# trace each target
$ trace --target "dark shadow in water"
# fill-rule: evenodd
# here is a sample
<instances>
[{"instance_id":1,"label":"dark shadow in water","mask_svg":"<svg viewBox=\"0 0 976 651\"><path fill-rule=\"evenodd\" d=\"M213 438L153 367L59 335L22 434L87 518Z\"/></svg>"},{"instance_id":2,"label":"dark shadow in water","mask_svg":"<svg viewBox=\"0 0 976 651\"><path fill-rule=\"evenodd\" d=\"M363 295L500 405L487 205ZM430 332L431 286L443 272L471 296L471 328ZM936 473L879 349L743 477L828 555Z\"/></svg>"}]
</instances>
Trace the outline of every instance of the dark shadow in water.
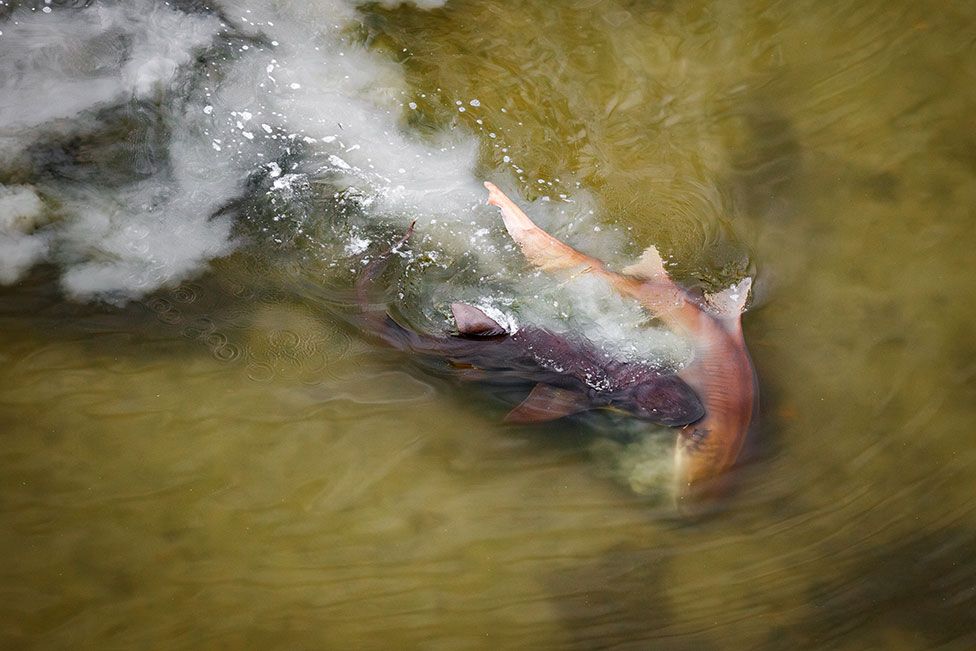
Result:
<instances>
[{"instance_id":1,"label":"dark shadow in water","mask_svg":"<svg viewBox=\"0 0 976 651\"><path fill-rule=\"evenodd\" d=\"M737 151L733 160L733 172L729 181L736 202L750 218L768 222L790 219L796 214L791 205L803 181L806 151L792 121L784 114L775 109L767 107L760 101L757 106L746 110L743 117L748 137L746 144ZM833 161L830 166L834 168L837 176L848 179L859 193L876 202L891 203L898 201L902 193L902 179L894 170L881 168L873 169L855 165L848 161ZM969 147L976 147L964 139L946 148L948 155L963 161L973 154Z\"/></svg>"},{"instance_id":2,"label":"dark shadow in water","mask_svg":"<svg viewBox=\"0 0 976 651\"><path fill-rule=\"evenodd\" d=\"M807 583L808 615L768 631L765 641L751 648L770 650L856 648L929 648L972 649L976 643L976 570L970 560L976 557L976 532L958 527L924 533L903 543L859 550L853 564L838 558L836 575ZM545 584L572 640L571 648L674 649L697 649L726 648L704 634L681 633L682 615L666 598L668 581L676 579L668 573L668 562L654 551L619 548L608 551L599 561L551 574ZM722 636L721 628L712 635Z\"/></svg>"},{"instance_id":3,"label":"dark shadow in water","mask_svg":"<svg viewBox=\"0 0 976 651\"><path fill-rule=\"evenodd\" d=\"M627 10L638 12L669 13L673 11L676 3L675 0L618 0L621 7Z\"/></svg>"},{"instance_id":4,"label":"dark shadow in water","mask_svg":"<svg viewBox=\"0 0 976 651\"><path fill-rule=\"evenodd\" d=\"M946 120L944 128L940 129L933 135L931 143L933 150L939 153L946 159L963 167L971 174L976 176L976 134L973 133L972 118L971 114L956 120Z\"/></svg>"},{"instance_id":5,"label":"dark shadow in water","mask_svg":"<svg viewBox=\"0 0 976 651\"><path fill-rule=\"evenodd\" d=\"M32 181L64 180L89 185L117 187L149 178L164 170L168 165L168 144L172 136L159 106L151 102L132 102L97 111L87 129L74 135L44 139L28 148L27 156L32 168Z\"/></svg>"},{"instance_id":6,"label":"dark shadow in water","mask_svg":"<svg viewBox=\"0 0 976 651\"><path fill-rule=\"evenodd\" d=\"M737 201L752 218L784 218L790 216L791 212L785 202L802 168L803 151L792 120L772 108L757 108L747 111L744 117L749 141L735 156L732 186Z\"/></svg>"},{"instance_id":7,"label":"dark shadow in water","mask_svg":"<svg viewBox=\"0 0 976 651\"><path fill-rule=\"evenodd\" d=\"M976 532L960 527L921 533L916 537L899 544L858 551L858 562L852 566L841 563L842 574L818 582L809 589L809 602L814 614L792 626L773 631L768 640L769 648L852 648L847 640L853 635L866 648L884 648L892 639L909 640L920 648L973 648L976 643L976 569L972 561L976 556Z\"/></svg>"},{"instance_id":8,"label":"dark shadow in water","mask_svg":"<svg viewBox=\"0 0 976 651\"><path fill-rule=\"evenodd\" d=\"M546 585L572 641L570 648L581 649L611 648L618 649L691 650L706 651L717 647L704 636L676 636L667 629L679 620L667 597L668 562L663 556L653 551L620 547L609 551L594 563L568 568L547 577Z\"/></svg>"}]
</instances>

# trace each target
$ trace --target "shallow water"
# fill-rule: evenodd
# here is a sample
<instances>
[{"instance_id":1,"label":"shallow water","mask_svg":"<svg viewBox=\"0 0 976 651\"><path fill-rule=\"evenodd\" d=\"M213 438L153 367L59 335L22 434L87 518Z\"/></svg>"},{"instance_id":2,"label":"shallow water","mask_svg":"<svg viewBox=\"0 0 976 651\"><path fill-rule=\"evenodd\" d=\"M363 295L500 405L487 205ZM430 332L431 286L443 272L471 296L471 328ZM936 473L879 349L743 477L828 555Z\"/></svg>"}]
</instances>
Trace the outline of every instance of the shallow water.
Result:
<instances>
[{"instance_id":1,"label":"shallow water","mask_svg":"<svg viewBox=\"0 0 976 651\"><path fill-rule=\"evenodd\" d=\"M0 2L0 381L0 638L5 648L711 648L968 649L976 645L976 452L972 443L976 382L974 231L976 227L975 9L938 3L685 3L658 1L379 3L125 3ZM460 297L496 307L517 320L581 329L619 353L682 362L680 341L642 328L633 309L583 282L560 284L525 269L482 200L483 178L497 180L558 235L621 265L655 242L685 285L713 289L752 273L757 282L744 325L762 390L761 426L735 477L736 490L704 517L683 519L671 508L666 482L673 434L600 418L535 428L504 427L499 406L376 345L348 326L351 282L360 259L417 219L419 236L388 276L390 301L412 322L433 329L446 327L445 305Z\"/></svg>"}]
</instances>

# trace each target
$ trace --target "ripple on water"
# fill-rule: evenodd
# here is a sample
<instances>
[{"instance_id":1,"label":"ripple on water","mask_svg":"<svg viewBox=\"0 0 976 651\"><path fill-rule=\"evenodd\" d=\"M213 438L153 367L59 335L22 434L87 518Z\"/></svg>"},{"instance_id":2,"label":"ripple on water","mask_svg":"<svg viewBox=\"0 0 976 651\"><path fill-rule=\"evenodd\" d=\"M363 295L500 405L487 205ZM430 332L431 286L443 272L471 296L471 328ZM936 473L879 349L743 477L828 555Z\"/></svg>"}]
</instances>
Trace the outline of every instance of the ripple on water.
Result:
<instances>
[{"instance_id":1,"label":"ripple on water","mask_svg":"<svg viewBox=\"0 0 976 651\"><path fill-rule=\"evenodd\" d=\"M280 303L260 306L253 314L246 349L247 369L248 377L256 381L268 382L277 377L287 381L299 381L304 384L317 384L335 375L335 369L349 347L350 336L335 324L316 316L305 306Z\"/></svg>"},{"instance_id":2,"label":"ripple on water","mask_svg":"<svg viewBox=\"0 0 976 651\"><path fill-rule=\"evenodd\" d=\"M170 292L175 300L180 303L191 303L196 300L200 289L199 285L188 283L184 283Z\"/></svg>"},{"instance_id":3,"label":"ripple on water","mask_svg":"<svg viewBox=\"0 0 976 651\"><path fill-rule=\"evenodd\" d=\"M735 472L747 476L719 516L672 523L651 501L599 476L564 423L513 434L458 399L391 365L395 356L350 359L351 335L309 307L340 310L327 298L328 273L305 295L303 265L270 263L282 241L256 237L260 266L224 259L209 279L161 289L118 319L5 299L39 292L22 287L1 290L0 479L8 593L2 619L14 646L145 643L143 635L249 646L347 647L368 638L402 647L840 648L976 648L972 613L976 610L972 432L974 364L968 270L975 143L972 117L972 19L913 3L677 3L666 0L527 0L521 3L450 2L444 11L423 14L401 4L391 19L367 20L375 48L399 53L423 112L436 115L434 88L471 101L459 120L485 120L483 167L513 180L524 170L492 165L492 143L506 142L493 158L525 167L526 184L573 170L601 198L598 224L615 220L637 229L625 242L660 242L696 281L717 282L750 261L727 238L750 240L782 286L768 310L751 313L745 327L763 384L766 416L772 387L786 414L764 432L765 457ZM638 491L654 492L674 441L672 432L659 450L636 443L607 445L611 475ZM83 144L89 167L77 184L131 162ZM272 33L279 61L322 63L301 44ZM121 252L143 261L150 231L136 223L118 232L131 242ZM361 160L378 160L384 145L362 141ZM204 84L226 70L220 61L198 75ZM76 167L45 167L52 184ZM733 198L715 193L729 174ZM272 11L322 4L281 2ZM166 95L160 105L195 106ZM248 39L251 54L268 44Z\"/></svg>"}]
</instances>

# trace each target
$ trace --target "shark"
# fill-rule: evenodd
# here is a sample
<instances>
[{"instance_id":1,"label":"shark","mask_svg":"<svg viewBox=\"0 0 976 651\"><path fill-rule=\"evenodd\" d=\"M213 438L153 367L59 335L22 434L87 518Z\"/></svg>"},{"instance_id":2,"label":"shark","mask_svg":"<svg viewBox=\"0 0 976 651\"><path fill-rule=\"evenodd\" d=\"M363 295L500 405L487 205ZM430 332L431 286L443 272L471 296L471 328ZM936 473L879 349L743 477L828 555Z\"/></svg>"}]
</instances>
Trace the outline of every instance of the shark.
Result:
<instances>
[{"instance_id":1,"label":"shark","mask_svg":"<svg viewBox=\"0 0 976 651\"><path fill-rule=\"evenodd\" d=\"M418 332L395 319L384 304L371 301L372 288L393 257L410 239L416 223L391 247L372 258L356 281L359 326L389 346L440 362L440 370L463 380L477 381L509 394L520 389L529 391L505 417L507 423L541 423L594 410L608 410L678 430L674 450L675 495L679 503L690 504L725 491L727 472L734 466L745 443L758 405L757 379L740 322L753 282L749 276L718 292L697 296L678 285L670 276L656 247L650 245L635 263L616 272L601 260L577 250L546 232L492 182L485 182L489 204L499 209L505 228L529 263L549 273L590 274L609 284L619 295L636 301L646 313L692 343L693 359L677 371L642 362L616 360L585 339L527 325L511 332L477 306L455 301L450 307L457 332L435 334Z\"/></svg>"},{"instance_id":2,"label":"shark","mask_svg":"<svg viewBox=\"0 0 976 651\"><path fill-rule=\"evenodd\" d=\"M608 410L669 427L678 427L700 420L705 414L704 406L695 391L671 370L639 361L626 361L614 358L585 338L553 332L526 324L511 332L477 306L459 302L451 303L450 308L457 332L425 333L406 326L391 315L387 306L372 299L373 289L392 257L410 238L415 228L412 224L404 236L390 248L378 254L366 265L356 281L359 328L390 347L436 363L435 372L488 386L500 397L518 396L521 400L503 419L508 423L523 424L547 422L593 410Z\"/></svg>"},{"instance_id":3,"label":"shark","mask_svg":"<svg viewBox=\"0 0 976 651\"><path fill-rule=\"evenodd\" d=\"M674 456L675 490L679 502L689 503L720 493L727 488L728 471L734 466L744 446L758 406L758 380L745 341L741 320L753 281L747 277L718 292L697 297L677 284L670 276L656 247L648 246L637 262L615 272L603 261L579 251L552 236L534 223L517 204L492 183L485 182L489 205L499 208L506 230L529 262L548 273L569 270L598 276L621 295L636 301L649 315L689 341L694 349L693 360L675 374L699 395L704 410L699 419L678 425Z\"/></svg>"}]
</instances>

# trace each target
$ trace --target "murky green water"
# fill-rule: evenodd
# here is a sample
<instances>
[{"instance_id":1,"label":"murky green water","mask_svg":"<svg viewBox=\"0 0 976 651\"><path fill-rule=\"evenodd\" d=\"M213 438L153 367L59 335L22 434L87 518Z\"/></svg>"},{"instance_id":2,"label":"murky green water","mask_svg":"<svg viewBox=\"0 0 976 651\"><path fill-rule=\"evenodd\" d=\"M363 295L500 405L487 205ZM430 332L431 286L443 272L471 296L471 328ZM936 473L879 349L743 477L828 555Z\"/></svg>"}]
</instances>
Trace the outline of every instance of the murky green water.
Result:
<instances>
[{"instance_id":1,"label":"murky green water","mask_svg":"<svg viewBox=\"0 0 976 651\"><path fill-rule=\"evenodd\" d=\"M404 109L404 128L426 134L453 127L479 134L482 174L512 174L526 201L580 188L594 194L598 222L623 227L635 250L654 242L672 254L683 282L701 286L755 272L756 295L743 323L762 388L761 429L736 478L737 489L710 517L683 521L660 496L636 494L605 462L618 443L576 423L522 430L503 426L497 409L366 341L342 322L351 275L316 257L311 241L329 247L329 226L307 226L301 246L268 246L258 212L237 224L250 243L212 264L209 272L120 307L66 300L53 268L43 264L0 293L0 633L4 648L300 648L967 649L976 646L976 373L974 236L976 232L976 10L946 3L687 3L663 1L451 2L441 9L367 7L350 38L402 67L417 109ZM315 204L326 224L336 208L324 191Z\"/></svg>"}]
</instances>

